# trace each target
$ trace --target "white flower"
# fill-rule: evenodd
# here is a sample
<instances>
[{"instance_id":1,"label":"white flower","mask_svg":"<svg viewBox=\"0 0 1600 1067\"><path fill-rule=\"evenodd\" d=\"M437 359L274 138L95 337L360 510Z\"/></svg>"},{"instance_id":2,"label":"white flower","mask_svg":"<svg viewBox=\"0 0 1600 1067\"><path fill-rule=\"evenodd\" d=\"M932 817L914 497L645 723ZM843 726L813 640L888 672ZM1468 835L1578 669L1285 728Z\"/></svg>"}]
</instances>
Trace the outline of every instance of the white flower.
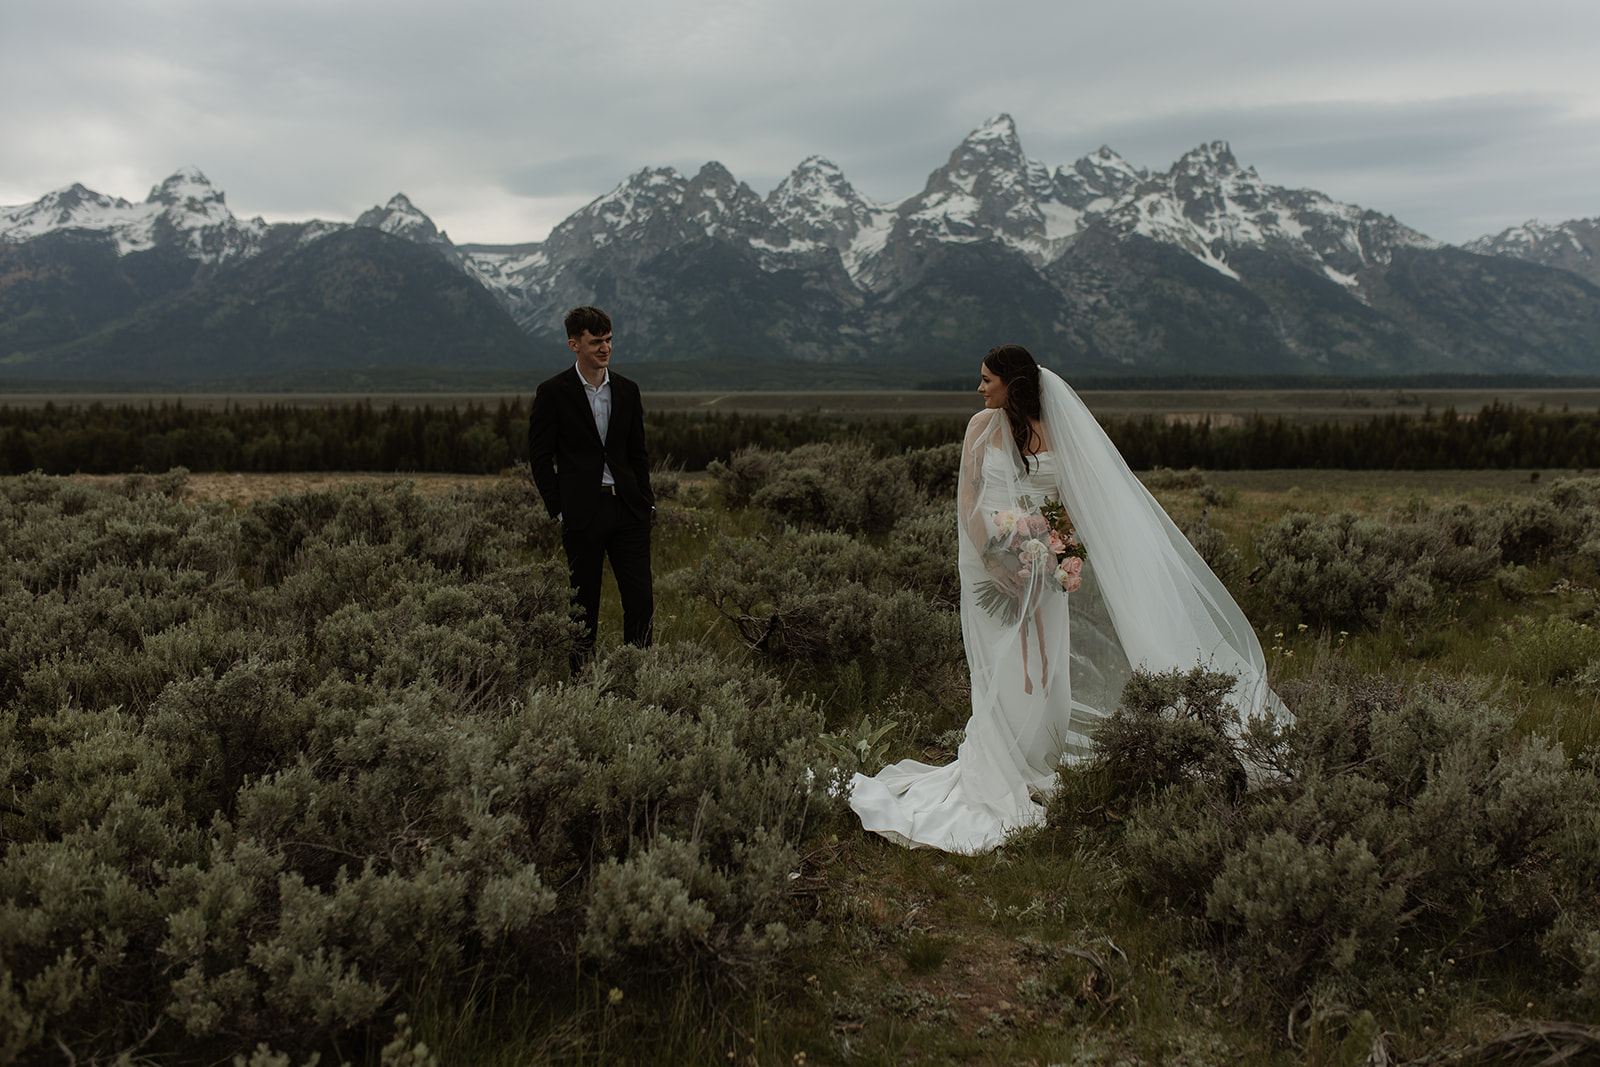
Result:
<instances>
[{"instance_id":1,"label":"white flower","mask_svg":"<svg viewBox=\"0 0 1600 1067\"><path fill-rule=\"evenodd\" d=\"M1003 538L1009 536L1014 528L1018 517L1016 512L1012 510L1005 510L995 513L993 520L997 530L998 536Z\"/></svg>"}]
</instances>

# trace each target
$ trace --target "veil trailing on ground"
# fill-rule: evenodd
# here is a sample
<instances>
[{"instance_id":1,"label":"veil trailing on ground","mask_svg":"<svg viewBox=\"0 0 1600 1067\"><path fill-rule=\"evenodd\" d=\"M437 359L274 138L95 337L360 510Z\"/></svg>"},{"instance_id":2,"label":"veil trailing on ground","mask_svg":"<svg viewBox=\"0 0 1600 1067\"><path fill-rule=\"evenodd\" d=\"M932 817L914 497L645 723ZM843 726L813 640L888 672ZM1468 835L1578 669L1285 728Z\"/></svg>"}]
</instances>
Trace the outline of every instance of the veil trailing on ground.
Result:
<instances>
[{"instance_id":1,"label":"veil trailing on ground","mask_svg":"<svg viewBox=\"0 0 1600 1067\"><path fill-rule=\"evenodd\" d=\"M1130 469L1076 393L1055 373L1041 368L1041 420L1046 452L1023 461L1003 410L986 408L968 423L957 494L963 631L972 682L972 714L956 762L937 768L909 759L853 780L851 802L866 827L905 844L974 853L997 846L1008 831L1042 818L1038 795L1051 787L1058 763L1087 755L1093 726L1114 709L1134 667L1158 672L1201 665L1237 676L1233 698L1243 717L1288 714L1267 685L1265 659L1252 627L1229 593ZM1087 556L1078 572L1050 535L1050 500L1061 503Z\"/></svg>"}]
</instances>

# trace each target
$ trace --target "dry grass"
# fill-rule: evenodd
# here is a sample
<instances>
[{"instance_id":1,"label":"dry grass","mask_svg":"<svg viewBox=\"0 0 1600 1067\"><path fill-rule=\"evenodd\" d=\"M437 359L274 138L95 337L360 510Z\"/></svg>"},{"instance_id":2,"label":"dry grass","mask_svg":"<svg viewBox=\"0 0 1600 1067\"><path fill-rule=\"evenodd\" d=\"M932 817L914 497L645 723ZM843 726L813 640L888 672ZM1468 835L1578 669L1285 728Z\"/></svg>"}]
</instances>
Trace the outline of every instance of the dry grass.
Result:
<instances>
[{"instance_id":1,"label":"dry grass","mask_svg":"<svg viewBox=\"0 0 1600 1067\"><path fill-rule=\"evenodd\" d=\"M501 475L406 473L388 474L368 472L301 472L297 473L191 473L186 482L190 495L198 499L223 500L237 507L247 506L259 499L325 489L335 489L358 483L403 481L411 483L417 493L428 496L444 495L460 487L481 487L499 480ZM92 475L78 474L70 476L73 480L103 486L120 484L128 475Z\"/></svg>"}]
</instances>

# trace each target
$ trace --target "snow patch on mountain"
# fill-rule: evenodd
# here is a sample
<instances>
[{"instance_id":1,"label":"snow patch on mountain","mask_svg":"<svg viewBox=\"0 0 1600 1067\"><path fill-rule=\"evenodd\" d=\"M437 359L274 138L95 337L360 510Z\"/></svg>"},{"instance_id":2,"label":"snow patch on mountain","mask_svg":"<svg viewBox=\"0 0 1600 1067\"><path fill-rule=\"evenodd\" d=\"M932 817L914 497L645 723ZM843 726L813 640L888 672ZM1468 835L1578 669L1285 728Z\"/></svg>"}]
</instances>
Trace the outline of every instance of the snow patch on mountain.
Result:
<instances>
[{"instance_id":1,"label":"snow patch on mountain","mask_svg":"<svg viewBox=\"0 0 1600 1067\"><path fill-rule=\"evenodd\" d=\"M893 207L875 203L857 192L834 162L813 155L802 161L766 198L766 207L774 224L787 232L791 239L790 251L798 253L829 247L839 252L852 274L864 252L880 246L892 220Z\"/></svg>"},{"instance_id":2,"label":"snow patch on mountain","mask_svg":"<svg viewBox=\"0 0 1600 1067\"><path fill-rule=\"evenodd\" d=\"M945 166L931 173L923 191L901 202L897 208L898 222L892 237L908 242L937 241L956 243L996 241L1018 251L1038 267L1058 257L1080 231L1084 220L1082 204L1074 202L1079 185L1061 186L1045 165L1026 156L1011 116L1000 113L972 131L952 153ZM862 272L883 274L872 270L865 259Z\"/></svg>"},{"instance_id":3,"label":"snow patch on mountain","mask_svg":"<svg viewBox=\"0 0 1600 1067\"><path fill-rule=\"evenodd\" d=\"M62 229L101 234L115 242L119 256L147 250L159 245L177 245L189 257L208 263L253 254L268 226L260 217L240 223L226 207L223 193L213 187L196 167L184 167L153 188L145 201L139 204L93 192L78 184L49 194L32 204L0 209L0 240L16 243Z\"/></svg>"},{"instance_id":4,"label":"snow patch on mountain","mask_svg":"<svg viewBox=\"0 0 1600 1067\"><path fill-rule=\"evenodd\" d=\"M1462 246L1468 251L1481 255L1504 256L1577 273L1592 283L1600 285L1600 217L1570 220L1556 224L1546 224L1536 219L1493 235L1485 235Z\"/></svg>"},{"instance_id":5,"label":"snow patch on mountain","mask_svg":"<svg viewBox=\"0 0 1600 1067\"><path fill-rule=\"evenodd\" d=\"M377 229L382 232L424 244L448 244L448 238L439 231L432 220L422 212L402 193L397 193L384 206L371 208L356 219L355 226Z\"/></svg>"},{"instance_id":6,"label":"snow patch on mountain","mask_svg":"<svg viewBox=\"0 0 1600 1067\"><path fill-rule=\"evenodd\" d=\"M1123 235L1137 235L1184 249L1199 261L1235 280L1239 275L1229 263L1229 252L1245 248L1271 249L1303 262L1348 288L1359 290L1359 271L1388 263L1398 248L1439 248L1441 244L1380 214L1335 201L1314 190L1290 190L1263 182L1253 167L1240 167L1227 142L1215 141L1188 152L1167 171L1140 184L1126 201L1105 213L1108 225Z\"/></svg>"},{"instance_id":7,"label":"snow patch on mountain","mask_svg":"<svg viewBox=\"0 0 1600 1067\"><path fill-rule=\"evenodd\" d=\"M670 167L642 168L559 224L543 242L509 246L457 246L403 193L364 213L352 224L431 246L488 287L519 316L550 314L544 304L587 293L591 274L577 265L597 260L610 275L628 271L691 242L711 241L741 249L765 272L812 265L836 254L850 283L863 293L883 293L914 283L931 246L991 243L1010 249L1040 269L1065 255L1092 225L1119 239L1146 238L1181 250L1229 279L1240 279L1235 254L1246 248L1284 253L1360 296L1362 271L1387 263L1398 248L1439 248L1439 244L1385 216L1335 201L1318 192L1275 187L1237 161L1225 140L1199 145L1162 173L1135 166L1107 146L1055 171L1025 154L1012 117L999 113L970 132L916 194L890 203L876 203L858 192L835 163L817 155L805 159L765 197L758 196L719 163L708 162L691 178ZM241 224L200 171L188 166L156 186L143 204L132 204L75 186L46 195L34 204L0 209L0 240L19 242L64 228L104 233L123 254L171 243L207 263L256 253L267 227L259 218ZM1593 265L1600 256L1599 226L1565 232L1533 222L1468 247L1474 251ZM352 225L318 220L299 225L298 241L308 242Z\"/></svg>"}]
</instances>

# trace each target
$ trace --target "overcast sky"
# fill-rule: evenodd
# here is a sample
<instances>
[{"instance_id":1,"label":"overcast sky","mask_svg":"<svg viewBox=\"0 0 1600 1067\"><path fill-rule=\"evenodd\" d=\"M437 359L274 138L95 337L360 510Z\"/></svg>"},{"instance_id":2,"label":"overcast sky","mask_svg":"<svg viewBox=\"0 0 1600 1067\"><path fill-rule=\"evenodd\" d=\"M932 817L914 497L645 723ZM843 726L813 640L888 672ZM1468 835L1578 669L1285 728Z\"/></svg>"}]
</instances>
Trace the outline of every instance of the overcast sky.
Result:
<instances>
[{"instance_id":1,"label":"overcast sky","mask_svg":"<svg viewBox=\"0 0 1600 1067\"><path fill-rule=\"evenodd\" d=\"M543 0L0 0L0 204L18 205L75 182L136 201L180 165L198 165L241 217L349 219L402 190L458 243L539 241L560 220L640 167L670 165L688 174L716 159L763 196L806 155L826 155L867 197L886 202L914 193L968 132L999 111L1013 115L1026 152L1054 168L1108 144L1138 165L1161 171L1192 146L1221 138L1272 184L1309 188L1386 213L1441 240L1462 241L1526 221L1600 216L1600 0L961 0L591 0L568 4Z\"/></svg>"}]
</instances>

